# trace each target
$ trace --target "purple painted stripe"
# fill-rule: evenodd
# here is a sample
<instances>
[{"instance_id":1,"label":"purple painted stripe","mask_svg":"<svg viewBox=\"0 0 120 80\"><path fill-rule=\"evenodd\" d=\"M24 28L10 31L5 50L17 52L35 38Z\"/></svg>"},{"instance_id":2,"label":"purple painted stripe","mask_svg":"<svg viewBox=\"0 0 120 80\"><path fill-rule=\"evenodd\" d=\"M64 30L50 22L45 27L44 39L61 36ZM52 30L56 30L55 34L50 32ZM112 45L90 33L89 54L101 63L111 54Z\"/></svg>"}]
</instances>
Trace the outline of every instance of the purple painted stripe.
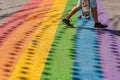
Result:
<instances>
[{"instance_id":1,"label":"purple painted stripe","mask_svg":"<svg viewBox=\"0 0 120 80\"><path fill-rule=\"evenodd\" d=\"M102 23L104 23L108 24L109 28L108 26L108 29L104 30L97 30L97 37L99 45L99 48L101 60L103 75L104 79L102 80L120 80L120 44L118 40L117 35L114 34L115 30L112 30L113 28L112 22L110 20L107 14L104 9L102 4L100 0L97 0L98 7L99 19Z\"/></svg>"}]
</instances>

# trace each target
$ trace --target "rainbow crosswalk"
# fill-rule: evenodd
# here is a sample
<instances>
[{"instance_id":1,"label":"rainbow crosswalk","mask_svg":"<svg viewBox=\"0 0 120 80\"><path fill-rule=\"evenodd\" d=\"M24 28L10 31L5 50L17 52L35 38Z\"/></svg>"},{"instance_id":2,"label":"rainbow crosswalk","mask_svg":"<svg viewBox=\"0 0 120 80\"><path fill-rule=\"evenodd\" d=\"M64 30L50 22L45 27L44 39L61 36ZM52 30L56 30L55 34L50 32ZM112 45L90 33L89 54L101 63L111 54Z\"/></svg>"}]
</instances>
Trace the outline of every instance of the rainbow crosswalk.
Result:
<instances>
[{"instance_id":1,"label":"rainbow crosswalk","mask_svg":"<svg viewBox=\"0 0 120 80\"><path fill-rule=\"evenodd\" d=\"M0 67L0 80L119 80L120 78L120 43L118 39L118 37L113 29L112 23L106 13L100 0L97 0L99 16L100 21L109 25L108 29L102 30L95 30L93 26L94 26L94 21L91 14L91 19L87 20L83 18L81 19L77 19L77 15L81 13L79 13L73 16L71 20L72 22L76 27L77 28L66 28L66 26L65 25L61 23L61 19L65 17L73 7L77 4L77 0L41 0L31 0L28 4L24 5L22 9L20 10L19 10L10 17L3 23L0 26L0 59L1 62Z\"/></svg>"}]
</instances>

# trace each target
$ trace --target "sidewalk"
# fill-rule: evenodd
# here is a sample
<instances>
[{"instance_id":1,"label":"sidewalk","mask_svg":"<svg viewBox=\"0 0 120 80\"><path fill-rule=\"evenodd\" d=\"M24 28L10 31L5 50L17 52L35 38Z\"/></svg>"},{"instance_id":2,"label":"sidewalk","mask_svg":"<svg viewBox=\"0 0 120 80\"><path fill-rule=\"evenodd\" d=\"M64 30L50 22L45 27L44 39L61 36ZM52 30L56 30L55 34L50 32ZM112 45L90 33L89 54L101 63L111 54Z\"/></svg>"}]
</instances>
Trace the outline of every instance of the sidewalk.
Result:
<instances>
[{"instance_id":1,"label":"sidewalk","mask_svg":"<svg viewBox=\"0 0 120 80\"><path fill-rule=\"evenodd\" d=\"M120 4L119 6L120 0L113 0L115 1L111 0L107 1L109 0L102 0L102 2L106 11L114 25L115 29L119 29L120 31L120 26L119 28L120 24L120 21L119 23L120 18L120 14L118 13L120 13L119 8L120 10Z\"/></svg>"},{"instance_id":2,"label":"sidewalk","mask_svg":"<svg viewBox=\"0 0 120 80\"><path fill-rule=\"evenodd\" d=\"M120 11L119 8L120 10L120 4L119 6L120 0L113 0L115 1L111 0L107 1L109 0L102 0L102 2L106 11L110 18L113 24L114 28L114 29L119 30L120 30L120 13L119 15ZM117 32L119 33L117 33L119 37L119 41L120 39L120 31Z\"/></svg>"},{"instance_id":3,"label":"sidewalk","mask_svg":"<svg viewBox=\"0 0 120 80\"><path fill-rule=\"evenodd\" d=\"M98 6L99 16L100 22L108 24L108 28L104 30L98 30L94 29L94 22L92 16L91 16L90 20L83 19L77 19L78 14L74 15L71 20L76 28L67 28L63 23L62 25L61 19L64 18L71 9L77 4L77 0L21 0L13 0L13 3L2 0L0 2L0 20L1 18L0 25L0 62L1 60L0 69L0 80L119 80L120 78L119 73L120 75L120 40L117 38L120 36L119 21L119 11L115 11L119 8L119 0L114 0L115 4L106 4L109 3L113 0L105 1L107 0L102 0L103 5L101 4L101 0L97 0Z\"/></svg>"},{"instance_id":4,"label":"sidewalk","mask_svg":"<svg viewBox=\"0 0 120 80\"><path fill-rule=\"evenodd\" d=\"M19 11L23 6L29 2L31 1L29 0L16 0L18 1L14 0L10 1L6 0L8 1L4 0L0 0L0 24L7 20L7 19L17 11Z\"/></svg>"}]
</instances>

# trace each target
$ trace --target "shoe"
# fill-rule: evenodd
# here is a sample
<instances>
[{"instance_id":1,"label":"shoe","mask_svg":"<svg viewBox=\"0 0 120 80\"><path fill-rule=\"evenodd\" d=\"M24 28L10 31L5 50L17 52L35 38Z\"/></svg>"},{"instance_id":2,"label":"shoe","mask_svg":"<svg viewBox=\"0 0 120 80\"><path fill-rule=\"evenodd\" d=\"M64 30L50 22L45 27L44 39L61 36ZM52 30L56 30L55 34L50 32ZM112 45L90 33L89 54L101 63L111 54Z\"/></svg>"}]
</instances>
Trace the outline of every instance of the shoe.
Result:
<instances>
[{"instance_id":1,"label":"shoe","mask_svg":"<svg viewBox=\"0 0 120 80\"><path fill-rule=\"evenodd\" d=\"M108 27L107 25L104 25L100 23L95 23L94 28L99 29L104 29Z\"/></svg>"},{"instance_id":2,"label":"shoe","mask_svg":"<svg viewBox=\"0 0 120 80\"><path fill-rule=\"evenodd\" d=\"M72 27L73 29L73 26L74 25L70 24L70 20L68 20L64 18L64 19L61 21L69 27Z\"/></svg>"}]
</instances>

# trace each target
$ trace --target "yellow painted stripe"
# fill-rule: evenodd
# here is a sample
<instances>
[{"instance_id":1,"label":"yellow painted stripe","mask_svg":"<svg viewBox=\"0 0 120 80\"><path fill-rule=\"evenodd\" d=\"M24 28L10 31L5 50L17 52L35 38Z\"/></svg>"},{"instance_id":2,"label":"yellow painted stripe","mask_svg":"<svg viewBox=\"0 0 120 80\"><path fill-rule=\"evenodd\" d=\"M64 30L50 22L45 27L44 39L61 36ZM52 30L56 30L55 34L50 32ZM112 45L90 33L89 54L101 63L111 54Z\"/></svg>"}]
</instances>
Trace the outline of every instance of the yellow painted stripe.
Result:
<instances>
[{"instance_id":1,"label":"yellow painted stripe","mask_svg":"<svg viewBox=\"0 0 120 80\"><path fill-rule=\"evenodd\" d=\"M48 56L48 54L50 50L51 45L53 41L55 34L56 31L59 23L60 21L60 19L64 10L64 8L66 4L67 0L56 0L53 6L52 7L51 11L47 14L47 17L46 17L44 22L40 25L38 29L34 35L32 40L27 48L24 53L20 60L15 68L15 69L9 80L22 80L20 79L27 80L40 80L41 74L42 76L43 68L44 70L46 60Z\"/></svg>"}]
</instances>

